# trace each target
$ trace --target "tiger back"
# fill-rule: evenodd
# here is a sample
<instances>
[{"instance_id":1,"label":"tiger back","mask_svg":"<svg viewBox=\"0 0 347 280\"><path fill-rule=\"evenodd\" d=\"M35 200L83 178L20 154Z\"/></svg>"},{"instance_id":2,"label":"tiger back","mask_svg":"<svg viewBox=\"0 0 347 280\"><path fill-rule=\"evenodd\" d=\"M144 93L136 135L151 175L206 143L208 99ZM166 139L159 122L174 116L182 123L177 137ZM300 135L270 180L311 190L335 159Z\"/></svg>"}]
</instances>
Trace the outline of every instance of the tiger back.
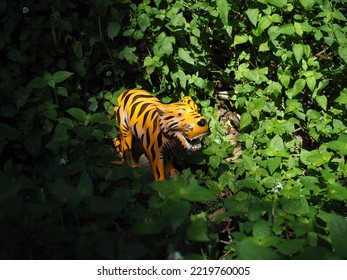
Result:
<instances>
[{"instance_id":1,"label":"tiger back","mask_svg":"<svg viewBox=\"0 0 347 280\"><path fill-rule=\"evenodd\" d=\"M199 114L197 104L188 96L183 97L181 101L169 104L164 104L158 99L145 90L131 89L123 92L118 98L118 106L114 107L115 117L119 123L120 136L114 140L114 144L119 155L124 158L125 163L133 167L139 166L138 159L141 153L145 153L150 163L153 175L155 180L163 180L166 178L171 178L178 172L173 165L173 159L172 150L178 145L188 151L195 151L201 148L201 142L204 136L208 131L208 126L205 118Z\"/></svg>"}]
</instances>

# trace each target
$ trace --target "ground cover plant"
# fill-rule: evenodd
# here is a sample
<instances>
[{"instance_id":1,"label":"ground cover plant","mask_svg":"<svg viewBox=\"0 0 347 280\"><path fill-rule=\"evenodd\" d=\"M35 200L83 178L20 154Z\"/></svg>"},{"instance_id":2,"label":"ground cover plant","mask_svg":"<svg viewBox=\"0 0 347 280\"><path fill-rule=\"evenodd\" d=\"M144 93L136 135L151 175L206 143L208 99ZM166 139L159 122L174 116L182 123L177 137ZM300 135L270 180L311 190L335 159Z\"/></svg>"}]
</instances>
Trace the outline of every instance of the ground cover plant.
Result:
<instances>
[{"instance_id":1,"label":"ground cover plant","mask_svg":"<svg viewBox=\"0 0 347 280\"><path fill-rule=\"evenodd\" d=\"M347 233L347 129L346 125L347 93L347 2L343 0L177 0L173 1L149 0L39 1L0 1L1 26L0 31L1 66L0 71L0 152L0 259L330 259L347 259L347 246L344 240ZM180 162L182 175L171 180L153 182L148 168L132 169L126 166L112 167L110 162L117 158L108 140L118 134L115 122L107 117L123 89L135 87L153 91L164 103L177 100L184 95L190 95L199 105L209 124L210 133L205 139L201 153L183 156Z\"/></svg>"}]
</instances>

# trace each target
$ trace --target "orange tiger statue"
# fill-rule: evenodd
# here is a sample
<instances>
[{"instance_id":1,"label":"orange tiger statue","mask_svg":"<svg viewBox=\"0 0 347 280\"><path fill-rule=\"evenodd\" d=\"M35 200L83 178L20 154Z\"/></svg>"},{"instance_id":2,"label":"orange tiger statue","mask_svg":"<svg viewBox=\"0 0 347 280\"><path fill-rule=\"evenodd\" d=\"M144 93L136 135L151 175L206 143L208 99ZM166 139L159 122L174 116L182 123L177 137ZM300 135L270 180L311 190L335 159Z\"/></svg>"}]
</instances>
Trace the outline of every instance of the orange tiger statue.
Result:
<instances>
[{"instance_id":1,"label":"orange tiger statue","mask_svg":"<svg viewBox=\"0 0 347 280\"><path fill-rule=\"evenodd\" d=\"M124 158L125 163L133 167L139 167L139 158L144 152L149 161L152 171L155 180L163 180L167 178L171 178L178 173L173 165L174 153L173 149L179 145L187 151L195 151L201 148L201 142L204 136L208 131L208 125L206 119L200 115L198 107L194 101L188 96L183 97L180 101L169 104L164 104L158 99L145 90L131 89L123 92L118 98L118 106L114 107L115 118L119 123L120 136L114 139L114 145L119 155Z\"/></svg>"}]
</instances>

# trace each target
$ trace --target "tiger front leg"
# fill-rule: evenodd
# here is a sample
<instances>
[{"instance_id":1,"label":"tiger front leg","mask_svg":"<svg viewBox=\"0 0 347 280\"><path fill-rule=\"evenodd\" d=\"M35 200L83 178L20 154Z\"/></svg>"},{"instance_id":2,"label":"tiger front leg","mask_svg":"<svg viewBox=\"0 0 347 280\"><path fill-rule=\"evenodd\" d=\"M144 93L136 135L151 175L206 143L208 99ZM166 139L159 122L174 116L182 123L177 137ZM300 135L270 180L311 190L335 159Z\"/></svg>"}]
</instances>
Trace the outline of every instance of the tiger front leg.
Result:
<instances>
[{"instance_id":1,"label":"tiger front leg","mask_svg":"<svg viewBox=\"0 0 347 280\"><path fill-rule=\"evenodd\" d=\"M160 155L159 149L157 149L153 148L155 149L151 152L152 151L146 151L146 155L150 163L151 169L155 180L165 180L165 174L164 159ZM155 150L156 152L153 151Z\"/></svg>"},{"instance_id":2,"label":"tiger front leg","mask_svg":"<svg viewBox=\"0 0 347 280\"><path fill-rule=\"evenodd\" d=\"M165 165L164 163L165 170L165 174L166 178L170 178L171 179L175 176L181 173L174 167L173 162L174 158L174 154L172 153L168 154L170 155L165 155Z\"/></svg>"}]
</instances>

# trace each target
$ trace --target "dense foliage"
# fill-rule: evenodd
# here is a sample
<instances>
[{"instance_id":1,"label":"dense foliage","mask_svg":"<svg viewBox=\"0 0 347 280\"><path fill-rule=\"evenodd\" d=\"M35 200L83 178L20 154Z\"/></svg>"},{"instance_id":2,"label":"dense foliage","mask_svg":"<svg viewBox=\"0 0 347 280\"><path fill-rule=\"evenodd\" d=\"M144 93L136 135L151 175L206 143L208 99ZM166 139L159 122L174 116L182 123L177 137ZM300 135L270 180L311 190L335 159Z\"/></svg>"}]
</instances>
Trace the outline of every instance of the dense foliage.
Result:
<instances>
[{"instance_id":1,"label":"dense foliage","mask_svg":"<svg viewBox=\"0 0 347 280\"><path fill-rule=\"evenodd\" d=\"M347 246L344 240L347 233L347 125L347 0L137 0L105 0L89 1L40 0L36 1L0 1L1 28L0 45L1 62L0 75L0 152L0 258L9 259L109 259L174 258L234 259L347 259ZM182 175L172 180L153 182L148 168L132 169L126 166L112 167L109 162L118 158L106 140L118 134L114 121L107 118L121 90L134 87L141 87L153 92L166 103L189 94L199 103L210 125L210 133L200 154L189 155L181 161Z\"/></svg>"}]
</instances>

